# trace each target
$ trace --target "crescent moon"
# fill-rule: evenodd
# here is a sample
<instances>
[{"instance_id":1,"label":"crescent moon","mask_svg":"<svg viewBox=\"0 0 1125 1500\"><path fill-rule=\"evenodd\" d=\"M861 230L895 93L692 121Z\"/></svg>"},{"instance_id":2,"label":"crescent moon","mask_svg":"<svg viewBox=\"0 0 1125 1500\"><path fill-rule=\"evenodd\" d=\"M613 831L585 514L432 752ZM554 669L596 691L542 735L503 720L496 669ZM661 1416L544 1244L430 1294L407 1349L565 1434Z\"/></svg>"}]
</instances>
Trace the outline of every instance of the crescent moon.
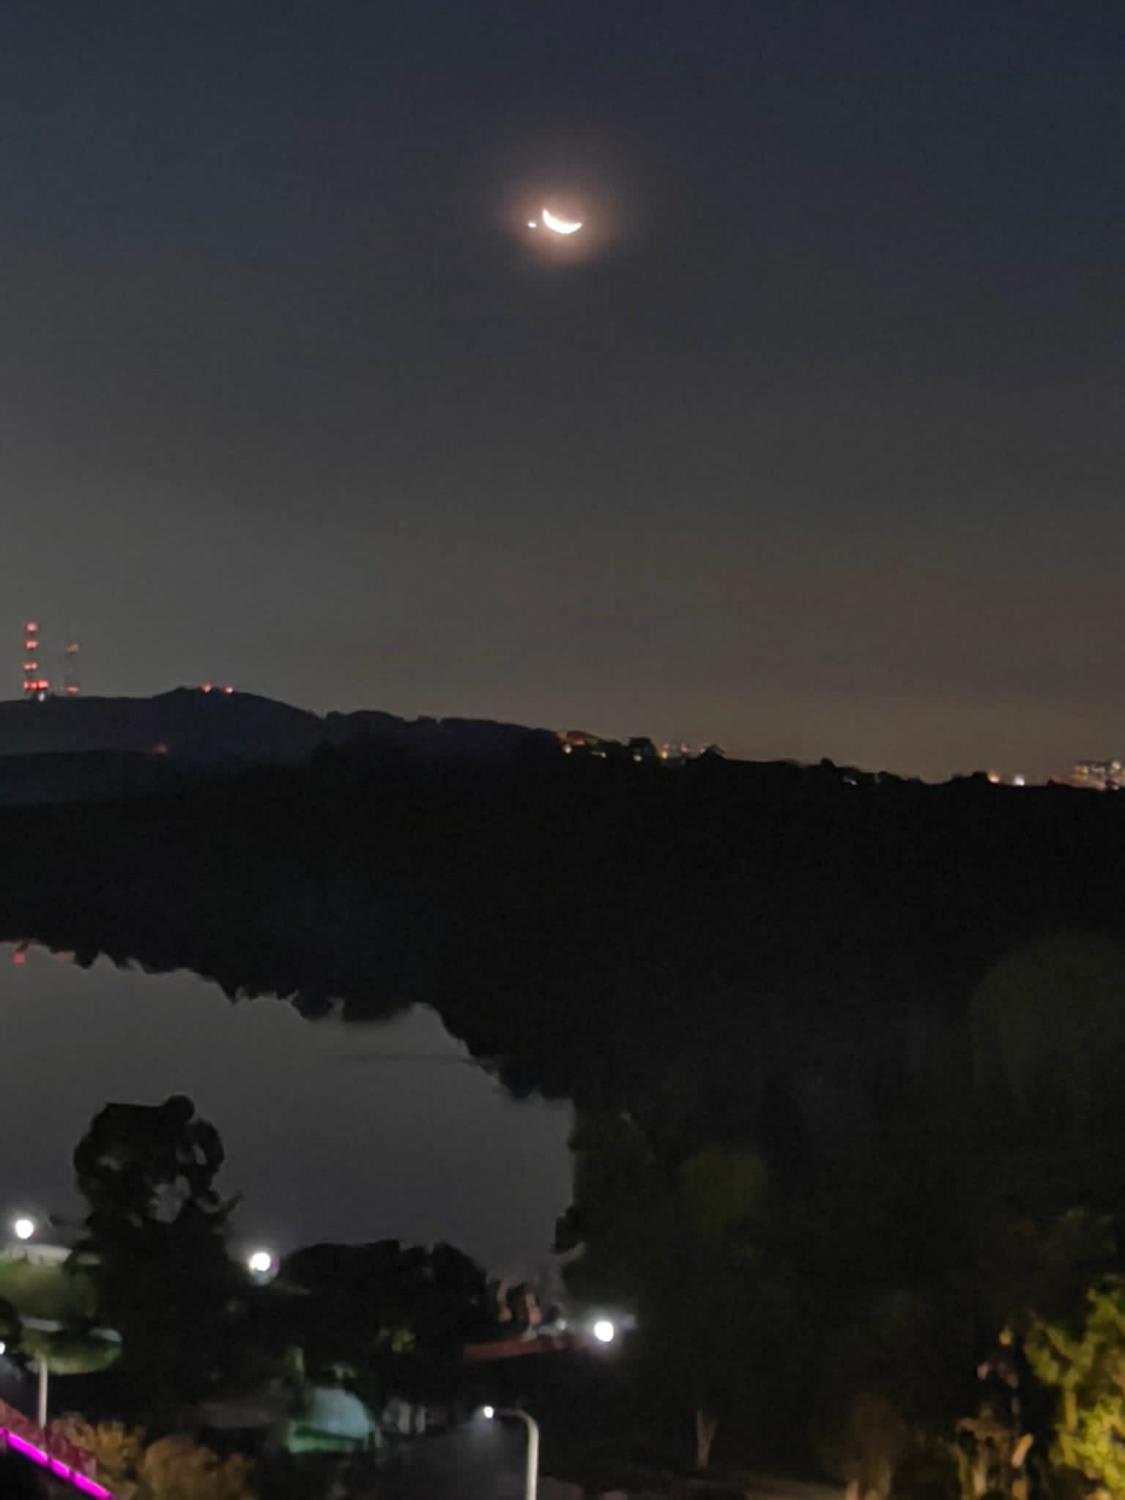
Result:
<instances>
[{"instance_id":1,"label":"crescent moon","mask_svg":"<svg viewBox=\"0 0 1125 1500\"><path fill-rule=\"evenodd\" d=\"M548 208L542 208L541 218L544 225L555 233L562 235L571 235L583 228L583 221L573 221L561 219L550 212Z\"/></svg>"}]
</instances>

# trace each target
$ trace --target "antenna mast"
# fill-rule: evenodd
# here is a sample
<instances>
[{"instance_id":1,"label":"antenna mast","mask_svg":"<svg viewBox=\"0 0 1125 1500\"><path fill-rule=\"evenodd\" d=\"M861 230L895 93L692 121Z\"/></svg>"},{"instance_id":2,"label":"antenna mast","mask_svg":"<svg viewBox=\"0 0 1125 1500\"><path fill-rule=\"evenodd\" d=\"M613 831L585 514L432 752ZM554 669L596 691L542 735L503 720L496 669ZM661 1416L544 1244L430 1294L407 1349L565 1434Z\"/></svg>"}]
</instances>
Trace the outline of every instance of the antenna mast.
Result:
<instances>
[{"instance_id":1,"label":"antenna mast","mask_svg":"<svg viewBox=\"0 0 1125 1500\"><path fill-rule=\"evenodd\" d=\"M79 659L80 643L76 638L69 638L65 646L64 663L63 691L66 697L78 697L81 691L79 671Z\"/></svg>"},{"instance_id":2,"label":"antenna mast","mask_svg":"<svg viewBox=\"0 0 1125 1500\"><path fill-rule=\"evenodd\" d=\"M39 624L35 621L27 621L23 628L22 689L25 700L44 701L50 689L50 679L42 676L39 660Z\"/></svg>"}]
</instances>

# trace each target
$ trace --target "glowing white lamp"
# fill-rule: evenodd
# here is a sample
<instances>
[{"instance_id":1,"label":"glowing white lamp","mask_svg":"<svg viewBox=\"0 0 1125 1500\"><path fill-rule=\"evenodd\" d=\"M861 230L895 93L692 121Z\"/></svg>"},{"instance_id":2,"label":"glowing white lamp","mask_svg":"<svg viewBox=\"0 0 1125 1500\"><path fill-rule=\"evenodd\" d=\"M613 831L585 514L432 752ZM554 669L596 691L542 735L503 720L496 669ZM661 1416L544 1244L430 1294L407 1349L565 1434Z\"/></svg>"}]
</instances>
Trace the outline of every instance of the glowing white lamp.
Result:
<instances>
[{"instance_id":1,"label":"glowing white lamp","mask_svg":"<svg viewBox=\"0 0 1125 1500\"><path fill-rule=\"evenodd\" d=\"M256 1249L247 1257L247 1266L251 1273L260 1277L268 1276L274 1268L274 1257L270 1251L263 1249Z\"/></svg>"}]
</instances>

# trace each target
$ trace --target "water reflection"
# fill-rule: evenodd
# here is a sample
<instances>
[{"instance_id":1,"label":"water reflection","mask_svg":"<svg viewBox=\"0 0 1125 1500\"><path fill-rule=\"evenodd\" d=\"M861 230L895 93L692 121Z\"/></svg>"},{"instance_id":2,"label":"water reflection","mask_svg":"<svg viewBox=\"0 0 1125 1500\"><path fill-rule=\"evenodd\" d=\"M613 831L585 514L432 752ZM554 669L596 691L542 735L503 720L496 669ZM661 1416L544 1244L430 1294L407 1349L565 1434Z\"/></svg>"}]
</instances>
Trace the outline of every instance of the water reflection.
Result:
<instances>
[{"instance_id":1,"label":"water reflection","mask_svg":"<svg viewBox=\"0 0 1125 1500\"><path fill-rule=\"evenodd\" d=\"M86 971L42 949L0 945L0 1028L7 1044L0 1118L0 1205L17 1202L67 1214L75 1212L69 1156L95 1110L109 1099L155 1103L175 1091L188 1093L222 1133L228 1158L220 1183L226 1193L242 1192L234 1235L283 1248L320 1239L358 1240L391 1237L422 1243L446 1237L494 1269L528 1273L548 1262L554 1219L569 1201L568 1106L512 1102L426 1009L372 1026L303 1021L289 1005L268 998L231 1005L216 986L188 973L155 976L119 971L103 960Z\"/></svg>"}]
</instances>

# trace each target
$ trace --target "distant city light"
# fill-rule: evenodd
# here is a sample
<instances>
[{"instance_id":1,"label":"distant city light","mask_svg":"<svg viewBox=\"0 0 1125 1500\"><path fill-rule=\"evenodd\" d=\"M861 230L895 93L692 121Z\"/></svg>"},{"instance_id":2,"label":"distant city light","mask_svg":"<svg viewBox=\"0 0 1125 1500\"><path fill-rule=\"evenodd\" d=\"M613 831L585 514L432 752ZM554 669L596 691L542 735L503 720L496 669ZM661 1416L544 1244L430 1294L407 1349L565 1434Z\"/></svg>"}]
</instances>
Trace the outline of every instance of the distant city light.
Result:
<instances>
[{"instance_id":1,"label":"distant city light","mask_svg":"<svg viewBox=\"0 0 1125 1500\"><path fill-rule=\"evenodd\" d=\"M12 1227L16 1238L21 1241L28 1241L33 1237L36 1231L36 1222L28 1216L19 1216L14 1221Z\"/></svg>"},{"instance_id":2,"label":"distant city light","mask_svg":"<svg viewBox=\"0 0 1125 1500\"><path fill-rule=\"evenodd\" d=\"M1016 774L1013 778L1013 785L1017 787L1024 787L1026 784L1026 777L1022 774Z\"/></svg>"},{"instance_id":3,"label":"distant city light","mask_svg":"<svg viewBox=\"0 0 1125 1500\"><path fill-rule=\"evenodd\" d=\"M610 1344L616 1336L616 1326L610 1319L598 1319L593 1325L592 1331L595 1339L602 1344Z\"/></svg>"},{"instance_id":4,"label":"distant city light","mask_svg":"<svg viewBox=\"0 0 1125 1500\"><path fill-rule=\"evenodd\" d=\"M1125 764L1118 758L1106 760L1099 760L1078 762L1064 779L1064 784L1076 787L1105 792L1115 792L1125 786Z\"/></svg>"}]
</instances>

